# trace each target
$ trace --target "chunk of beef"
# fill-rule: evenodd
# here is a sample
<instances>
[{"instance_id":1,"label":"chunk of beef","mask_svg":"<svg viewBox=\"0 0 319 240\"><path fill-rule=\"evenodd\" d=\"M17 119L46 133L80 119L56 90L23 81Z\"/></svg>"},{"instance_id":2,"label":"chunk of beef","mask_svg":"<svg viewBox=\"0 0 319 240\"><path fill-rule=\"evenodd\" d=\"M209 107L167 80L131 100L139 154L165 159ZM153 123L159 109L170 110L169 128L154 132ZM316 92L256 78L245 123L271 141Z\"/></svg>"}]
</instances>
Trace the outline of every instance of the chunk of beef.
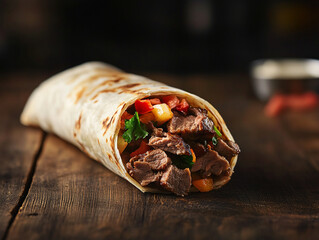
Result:
<instances>
[{"instance_id":1,"label":"chunk of beef","mask_svg":"<svg viewBox=\"0 0 319 240\"><path fill-rule=\"evenodd\" d=\"M192 172L195 172L200 171L200 172L203 177L207 177L212 175L212 174L217 176L221 174L222 172L229 171L230 167L229 163L224 157L219 155L218 152L215 151L211 149L210 145L208 145L207 152L206 154L201 157L198 158L192 168Z\"/></svg>"},{"instance_id":2,"label":"chunk of beef","mask_svg":"<svg viewBox=\"0 0 319 240\"><path fill-rule=\"evenodd\" d=\"M140 186L146 186L151 183L154 182L158 182L161 176L161 174L160 172L156 173L152 171L150 164L143 162L138 161L133 163L134 167L133 168L131 163L128 163L127 166L128 170L129 168L129 174L137 181L142 185Z\"/></svg>"},{"instance_id":3,"label":"chunk of beef","mask_svg":"<svg viewBox=\"0 0 319 240\"><path fill-rule=\"evenodd\" d=\"M176 134L181 134L183 138L192 140L201 139L205 138L206 139L212 138L214 136L215 132L213 128L214 124L212 120L208 118L206 110L198 108L190 107L189 110L190 115L186 116L176 111L173 112L174 114L173 118L168 122L167 127L169 133Z\"/></svg>"},{"instance_id":4,"label":"chunk of beef","mask_svg":"<svg viewBox=\"0 0 319 240\"><path fill-rule=\"evenodd\" d=\"M148 145L154 147L152 148L160 149L178 155L191 155L190 146L184 142L182 138L179 136L164 132L160 129L154 128L152 137L149 140L149 141Z\"/></svg>"},{"instance_id":5,"label":"chunk of beef","mask_svg":"<svg viewBox=\"0 0 319 240\"><path fill-rule=\"evenodd\" d=\"M140 154L130 159L130 160L126 165L130 175L136 180L143 186L145 186L153 182L159 182L162 172L156 172L160 170L165 170L171 163L171 159L167 156L165 152L159 149L149 151L144 154Z\"/></svg>"},{"instance_id":6,"label":"chunk of beef","mask_svg":"<svg viewBox=\"0 0 319 240\"><path fill-rule=\"evenodd\" d=\"M204 145L200 143L196 142L191 142L189 143L194 152L196 157L198 158L206 154L206 149Z\"/></svg>"},{"instance_id":7,"label":"chunk of beef","mask_svg":"<svg viewBox=\"0 0 319 240\"><path fill-rule=\"evenodd\" d=\"M187 195L191 186L191 174L189 169L188 168L184 169L179 169L175 166L171 164L163 174L160 181L160 185L165 188L165 189L174 193L177 195L182 196Z\"/></svg>"},{"instance_id":8,"label":"chunk of beef","mask_svg":"<svg viewBox=\"0 0 319 240\"><path fill-rule=\"evenodd\" d=\"M241 153L240 152L239 146L234 142L232 141L225 141L221 139L218 139L218 142L215 148L215 149L220 155L225 157L225 158L229 160L234 156L237 154Z\"/></svg>"},{"instance_id":9,"label":"chunk of beef","mask_svg":"<svg viewBox=\"0 0 319 240\"><path fill-rule=\"evenodd\" d=\"M164 151L160 149L155 149L157 150L152 150L147 152L144 154L142 155L145 155L143 161L148 163L154 171L155 170L164 170L170 163L171 165L171 160Z\"/></svg>"},{"instance_id":10,"label":"chunk of beef","mask_svg":"<svg viewBox=\"0 0 319 240\"><path fill-rule=\"evenodd\" d=\"M160 149L155 149L157 150L150 150L143 154L140 154L131 158L129 162L133 167L136 162L145 162L150 165L151 169L154 170L162 170L166 168L170 163L171 165L171 160L167 155L165 152Z\"/></svg>"}]
</instances>

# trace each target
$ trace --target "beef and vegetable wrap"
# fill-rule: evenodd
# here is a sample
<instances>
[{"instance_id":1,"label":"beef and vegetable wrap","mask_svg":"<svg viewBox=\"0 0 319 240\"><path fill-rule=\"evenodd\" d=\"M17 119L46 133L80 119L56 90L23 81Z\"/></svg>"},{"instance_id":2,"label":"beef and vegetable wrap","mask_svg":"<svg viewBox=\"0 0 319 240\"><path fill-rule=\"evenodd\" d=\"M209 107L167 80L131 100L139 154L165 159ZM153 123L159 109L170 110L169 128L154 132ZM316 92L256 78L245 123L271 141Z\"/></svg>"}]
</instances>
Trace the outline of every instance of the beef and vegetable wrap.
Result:
<instances>
[{"instance_id":1,"label":"beef and vegetable wrap","mask_svg":"<svg viewBox=\"0 0 319 240\"><path fill-rule=\"evenodd\" d=\"M89 62L65 71L50 78L37 87L29 98L21 116L21 121L24 125L40 127L44 130L55 134L76 146L90 157L96 160L115 173L131 183L143 192L171 192L180 196L185 196L191 191L207 192L221 187L229 181L233 172L240 150L230 133L221 116L211 104L195 95L189 93L140 76L129 74L107 64L96 62Z\"/></svg>"}]
</instances>

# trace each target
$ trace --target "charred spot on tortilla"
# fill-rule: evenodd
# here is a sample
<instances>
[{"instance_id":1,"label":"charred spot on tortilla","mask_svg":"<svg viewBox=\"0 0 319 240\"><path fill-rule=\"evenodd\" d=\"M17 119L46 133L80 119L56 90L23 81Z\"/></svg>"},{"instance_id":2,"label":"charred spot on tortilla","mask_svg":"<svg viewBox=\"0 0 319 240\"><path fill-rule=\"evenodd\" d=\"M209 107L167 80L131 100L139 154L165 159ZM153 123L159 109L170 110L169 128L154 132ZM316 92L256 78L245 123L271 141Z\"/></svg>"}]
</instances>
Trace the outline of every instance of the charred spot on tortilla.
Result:
<instances>
[{"instance_id":1,"label":"charred spot on tortilla","mask_svg":"<svg viewBox=\"0 0 319 240\"><path fill-rule=\"evenodd\" d=\"M118 106L121 107L121 113L122 111L125 107L126 106L125 102L123 102Z\"/></svg>"},{"instance_id":2,"label":"charred spot on tortilla","mask_svg":"<svg viewBox=\"0 0 319 240\"><path fill-rule=\"evenodd\" d=\"M113 116L117 115L117 114L119 110L120 109L116 109L116 110L113 115ZM114 122L115 118L114 119L113 117L112 122Z\"/></svg>"},{"instance_id":3,"label":"charred spot on tortilla","mask_svg":"<svg viewBox=\"0 0 319 240\"><path fill-rule=\"evenodd\" d=\"M109 121L106 126L105 130L103 134L104 137L111 123L111 121Z\"/></svg>"},{"instance_id":4,"label":"charred spot on tortilla","mask_svg":"<svg viewBox=\"0 0 319 240\"><path fill-rule=\"evenodd\" d=\"M121 81L126 79L126 77L124 76L112 76L116 79L113 79L108 81L110 84L115 83L119 83Z\"/></svg>"},{"instance_id":5,"label":"charred spot on tortilla","mask_svg":"<svg viewBox=\"0 0 319 240\"><path fill-rule=\"evenodd\" d=\"M97 103L98 102L97 98L93 103Z\"/></svg>"},{"instance_id":6,"label":"charred spot on tortilla","mask_svg":"<svg viewBox=\"0 0 319 240\"><path fill-rule=\"evenodd\" d=\"M97 86L90 90L91 91L87 93L86 96L90 96L92 94L97 90L102 87L106 86L110 86L123 80L125 80L125 78L123 77L119 77L119 76L117 77L111 77L111 79L108 79L98 84ZM101 78L104 77L110 77L105 75L106 76L101 76Z\"/></svg>"},{"instance_id":7,"label":"charred spot on tortilla","mask_svg":"<svg viewBox=\"0 0 319 240\"><path fill-rule=\"evenodd\" d=\"M81 112L78 119L75 124L75 128L76 130L80 130L81 126L81 124L82 112Z\"/></svg>"},{"instance_id":8,"label":"charred spot on tortilla","mask_svg":"<svg viewBox=\"0 0 319 240\"><path fill-rule=\"evenodd\" d=\"M112 135L110 138L110 142L111 148L114 152L115 150L114 143L114 139Z\"/></svg>"},{"instance_id":9,"label":"charred spot on tortilla","mask_svg":"<svg viewBox=\"0 0 319 240\"><path fill-rule=\"evenodd\" d=\"M150 90L150 88L139 88L141 89L131 90L127 89L129 90L122 90L117 93L121 94L125 93L128 94L134 94L139 95L141 92Z\"/></svg>"},{"instance_id":10,"label":"charred spot on tortilla","mask_svg":"<svg viewBox=\"0 0 319 240\"><path fill-rule=\"evenodd\" d=\"M141 85L141 83L131 83L133 84L129 84L123 85L117 88L119 89L126 90L130 90L128 89L133 88Z\"/></svg>"},{"instance_id":11,"label":"charred spot on tortilla","mask_svg":"<svg viewBox=\"0 0 319 240\"><path fill-rule=\"evenodd\" d=\"M87 72L87 69L83 69L83 70L74 74L73 75L67 82L67 84L71 84L77 80L78 78L79 77ZM99 67L97 68L91 69L94 70L95 73L102 72L100 73L105 73L109 71L110 71L110 70L103 67Z\"/></svg>"},{"instance_id":12,"label":"charred spot on tortilla","mask_svg":"<svg viewBox=\"0 0 319 240\"><path fill-rule=\"evenodd\" d=\"M102 129L107 128L107 122L109 121L109 117L105 117L107 118L103 120L102 125Z\"/></svg>"},{"instance_id":13,"label":"charred spot on tortilla","mask_svg":"<svg viewBox=\"0 0 319 240\"><path fill-rule=\"evenodd\" d=\"M100 146L100 142L98 138L97 137L97 141Z\"/></svg>"},{"instance_id":14,"label":"charred spot on tortilla","mask_svg":"<svg viewBox=\"0 0 319 240\"><path fill-rule=\"evenodd\" d=\"M113 118L111 122L111 124L113 124L115 120L115 118ZM113 114L116 114L117 110L116 112Z\"/></svg>"},{"instance_id":15,"label":"charred spot on tortilla","mask_svg":"<svg viewBox=\"0 0 319 240\"><path fill-rule=\"evenodd\" d=\"M74 138L78 137L77 136L76 132L73 132L73 133Z\"/></svg>"},{"instance_id":16,"label":"charred spot on tortilla","mask_svg":"<svg viewBox=\"0 0 319 240\"><path fill-rule=\"evenodd\" d=\"M75 102L73 103L77 104L78 100L79 101L83 94L86 89L86 88L84 85L76 94Z\"/></svg>"}]
</instances>

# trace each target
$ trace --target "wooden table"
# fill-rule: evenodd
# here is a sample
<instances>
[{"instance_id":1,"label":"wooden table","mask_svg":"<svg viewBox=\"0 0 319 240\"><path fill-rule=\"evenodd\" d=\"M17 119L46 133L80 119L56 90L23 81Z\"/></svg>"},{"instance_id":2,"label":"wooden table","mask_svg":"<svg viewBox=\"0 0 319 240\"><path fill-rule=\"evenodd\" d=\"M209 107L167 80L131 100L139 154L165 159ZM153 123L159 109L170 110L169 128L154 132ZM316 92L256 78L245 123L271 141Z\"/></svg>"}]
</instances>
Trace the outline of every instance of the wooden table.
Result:
<instances>
[{"instance_id":1,"label":"wooden table","mask_svg":"<svg viewBox=\"0 0 319 240\"><path fill-rule=\"evenodd\" d=\"M254 98L249 87L249 79L244 76L212 76L194 75L190 76L148 75L155 79L192 92L208 100L220 111L232 133L242 150L232 179L224 188L208 193L195 193L183 198L170 195L144 194L128 183L85 155L76 148L53 135L44 133L39 129L23 127L19 122L19 116L26 100L33 88L49 75L18 74L1 77L0 104L0 152L1 156L0 181L0 237L5 240L16 239L254 239L319 239L319 112L288 113L276 119L269 119L263 115L263 105Z\"/></svg>"}]
</instances>

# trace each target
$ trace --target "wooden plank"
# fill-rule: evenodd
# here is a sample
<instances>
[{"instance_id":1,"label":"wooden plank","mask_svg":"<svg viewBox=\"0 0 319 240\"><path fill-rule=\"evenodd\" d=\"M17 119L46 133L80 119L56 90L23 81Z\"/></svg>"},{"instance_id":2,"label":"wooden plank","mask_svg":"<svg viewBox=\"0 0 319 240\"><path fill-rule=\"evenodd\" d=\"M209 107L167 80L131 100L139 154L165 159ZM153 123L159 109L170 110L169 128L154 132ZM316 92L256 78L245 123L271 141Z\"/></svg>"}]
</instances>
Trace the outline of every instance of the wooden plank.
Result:
<instances>
[{"instance_id":1,"label":"wooden plank","mask_svg":"<svg viewBox=\"0 0 319 240\"><path fill-rule=\"evenodd\" d=\"M36 129L22 127L19 122L19 116L22 110L24 103L29 95L26 89L29 89L35 82L34 80L29 88L21 88L26 85L23 78L10 78L6 77L1 86L0 93L0 110L1 114L0 121L0 154L1 158L0 177L0 234L1 240L5 234L10 222L18 211L19 202L23 197L25 189L35 156L40 146L42 134L40 130Z\"/></svg>"},{"instance_id":2,"label":"wooden plank","mask_svg":"<svg viewBox=\"0 0 319 240\"><path fill-rule=\"evenodd\" d=\"M18 216L11 229L8 239L19 239L22 235L27 239L42 239L77 238L75 239L87 238L120 236L122 229L129 226L132 222L142 224L145 196L124 180L107 170L103 166L87 157L74 147L54 136L50 135L44 144L43 153L40 157L30 192ZM130 204L139 202L139 205L135 207Z\"/></svg>"},{"instance_id":3,"label":"wooden plank","mask_svg":"<svg viewBox=\"0 0 319 240\"><path fill-rule=\"evenodd\" d=\"M319 233L319 207L318 186L319 178L318 169L308 160L316 156L316 150L307 151L309 144L299 144L305 136L305 129L295 132L296 127L290 122L295 119L289 115L276 119L269 119L264 116L262 104L253 99L246 84L241 81L222 78L213 79L208 76L192 76L179 80L169 79L172 85L191 91L214 103L221 112L242 150L232 181L220 190L207 193L196 193L184 198L167 195L143 194L128 183L87 157L74 147L53 136L48 137L38 162L37 168L30 191L18 215L9 232L8 239L19 239L23 237L29 239L108 239L209 239L213 238L230 239L316 239ZM309 116L307 122L314 125L308 129L317 131L313 116ZM310 145L316 146L316 142L310 141ZM169 80L164 76L164 82Z\"/></svg>"}]
</instances>

